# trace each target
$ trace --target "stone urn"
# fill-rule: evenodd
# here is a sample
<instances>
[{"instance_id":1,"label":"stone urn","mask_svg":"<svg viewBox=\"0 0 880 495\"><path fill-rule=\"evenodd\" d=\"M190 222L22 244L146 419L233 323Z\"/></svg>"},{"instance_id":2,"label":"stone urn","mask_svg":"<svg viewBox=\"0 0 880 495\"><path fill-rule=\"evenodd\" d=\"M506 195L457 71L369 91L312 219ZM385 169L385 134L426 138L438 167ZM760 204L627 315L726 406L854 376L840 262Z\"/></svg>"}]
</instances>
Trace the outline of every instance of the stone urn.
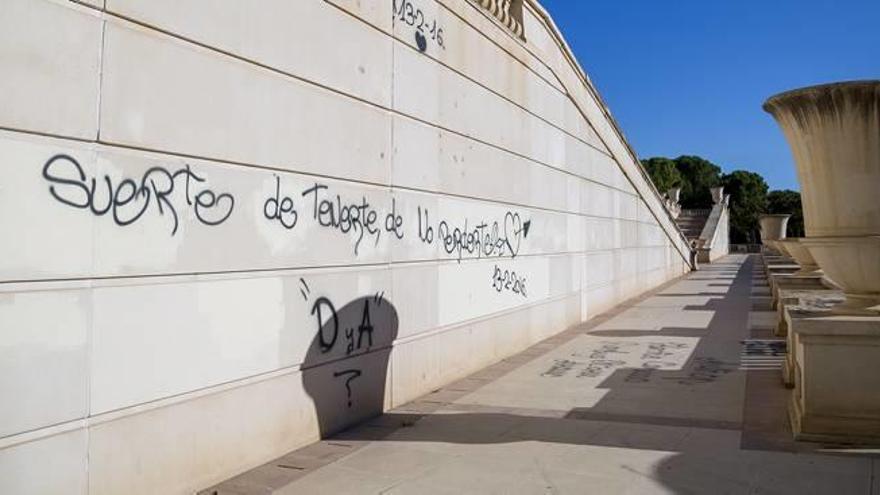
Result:
<instances>
[{"instance_id":1,"label":"stone urn","mask_svg":"<svg viewBox=\"0 0 880 495\"><path fill-rule=\"evenodd\" d=\"M786 238L787 228L787 224L791 216L790 214L763 214L759 216L759 221L762 243L769 246L784 255L790 256L785 250L783 246L776 241L778 241Z\"/></svg>"},{"instance_id":2,"label":"stone urn","mask_svg":"<svg viewBox=\"0 0 880 495\"><path fill-rule=\"evenodd\" d=\"M680 202L680 197L682 188L680 187L676 187L671 189L667 192L667 194L669 198L672 203L677 204Z\"/></svg>"},{"instance_id":3,"label":"stone urn","mask_svg":"<svg viewBox=\"0 0 880 495\"><path fill-rule=\"evenodd\" d=\"M820 269L809 249L801 242L802 238L787 238L775 242L781 245L785 252L790 255L800 267L799 271L791 275L795 276L821 276L822 274Z\"/></svg>"},{"instance_id":4,"label":"stone urn","mask_svg":"<svg viewBox=\"0 0 880 495\"><path fill-rule=\"evenodd\" d=\"M764 105L764 109L774 117L782 129L794 155L801 189L807 238L802 240L824 272L842 288L848 298L845 304L837 309L843 312L880 314L880 81L859 81L830 84L799 89L771 97Z\"/></svg>"},{"instance_id":5,"label":"stone urn","mask_svg":"<svg viewBox=\"0 0 880 495\"><path fill-rule=\"evenodd\" d=\"M724 186L715 187L710 189L711 194L712 198L713 204L720 204L724 199Z\"/></svg>"}]
</instances>

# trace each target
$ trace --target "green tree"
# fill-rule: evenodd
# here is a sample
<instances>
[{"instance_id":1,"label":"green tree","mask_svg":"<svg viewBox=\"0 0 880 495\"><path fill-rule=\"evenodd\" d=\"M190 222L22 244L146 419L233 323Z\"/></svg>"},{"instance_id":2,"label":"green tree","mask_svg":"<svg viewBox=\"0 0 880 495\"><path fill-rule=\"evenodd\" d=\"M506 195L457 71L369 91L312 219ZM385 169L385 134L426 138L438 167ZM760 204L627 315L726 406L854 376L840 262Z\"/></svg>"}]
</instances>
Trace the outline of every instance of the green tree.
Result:
<instances>
[{"instance_id":1,"label":"green tree","mask_svg":"<svg viewBox=\"0 0 880 495\"><path fill-rule=\"evenodd\" d=\"M664 194L673 188L682 186L683 181L674 161L664 157L654 157L646 160L642 160L642 164L656 187L661 194Z\"/></svg>"},{"instance_id":2,"label":"green tree","mask_svg":"<svg viewBox=\"0 0 880 495\"><path fill-rule=\"evenodd\" d=\"M678 171L682 178L682 190L680 202L683 208L689 209L698 208L711 208L713 204L710 189L717 186L721 185L722 171L720 167L709 161L698 156L684 155L674 159Z\"/></svg>"},{"instance_id":3,"label":"green tree","mask_svg":"<svg viewBox=\"0 0 880 495\"><path fill-rule=\"evenodd\" d=\"M756 173L741 170L737 170L722 176L722 183L725 188L725 193L731 195L730 208L731 243L757 243L759 238L759 215L767 210L767 197L769 188L762 176Z\"/></svg>"},{"instance_id":4,"label":"green tree","mask_svg":"<svg viewBox=\"0 0 880 495\"><path fill-rule=\"evenodd\" d=\"M788 223L787 234L790 237L805 237L805 231L802 207L801 196L799 192L790 190L774 190L769 193L767 197L767 212L775 214L790 214L792 215Z\"/></svg>"}]
</instances>

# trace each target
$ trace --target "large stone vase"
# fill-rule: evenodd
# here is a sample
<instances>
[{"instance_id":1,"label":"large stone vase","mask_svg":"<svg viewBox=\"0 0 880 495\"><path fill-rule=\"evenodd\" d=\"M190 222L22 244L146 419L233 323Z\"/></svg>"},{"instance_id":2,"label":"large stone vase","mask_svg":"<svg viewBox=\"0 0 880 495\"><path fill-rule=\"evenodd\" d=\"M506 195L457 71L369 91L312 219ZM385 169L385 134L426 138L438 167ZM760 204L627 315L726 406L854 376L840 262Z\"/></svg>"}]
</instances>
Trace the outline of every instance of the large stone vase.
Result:
<instances>
[{"instance_id":1,"label":"large stone vase","mask_svg":"<svg viewBox=\"0 0 880 495\"><path fill-rule=\"evenodd\" d=\"M778 121L793 152L801 189L807 238L802 240L824 272L844 290L848 300L837 309L843 313L880 314L880 81L859 81L815 86L783 93L770 98L763 107Z\"/></svg>"},{"instance_id":2,"label":"large stone vase","mask_svg":"<svg viewBox=\"0 0 880 495\"><path fill-rule=\"evenodd\" d=\"M762 243L772 248L783 255L790 256L782 245L778 241L786 238L787 232L787 225L791 215L787 214L764 214L759 216L759 223Z\"/></svg>"}]
</instances>

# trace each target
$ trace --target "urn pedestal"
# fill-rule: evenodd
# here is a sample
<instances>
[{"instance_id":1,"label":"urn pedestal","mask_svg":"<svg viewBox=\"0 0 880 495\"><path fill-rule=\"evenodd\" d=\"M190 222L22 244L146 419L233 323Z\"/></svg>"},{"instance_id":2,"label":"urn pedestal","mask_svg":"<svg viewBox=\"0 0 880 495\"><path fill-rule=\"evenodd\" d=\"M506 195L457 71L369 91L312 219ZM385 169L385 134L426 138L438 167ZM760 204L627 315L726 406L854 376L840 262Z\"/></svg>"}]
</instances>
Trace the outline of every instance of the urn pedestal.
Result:
<instances>
[{"instance_id":1,"label":"urn pedestal","mask_svg":"<svg viewBox=\"0 0 880 495\"><path fill-rule=\"evenodd\" d=\"M880 391L877 384L880 379L880 317L839 315L832 310L799 307L786 309L786 318L789 329L790 359L786 359L786 370L795 384L789 406L789 414L795 438L799 440L869 444L880 444Z\"/></svg>"},{"instance_id":2,"label":"urn pedestal","mask_svg":"<svg viewBox=\"0 0 880 495\"><path fill-rule=\"evenodd\" d=\"M770 98L763 106L779 123L793 152L801 188L806 236L801 242L809 251L819 268L842 289L845 300L829 309L785 309L785 316L792 345L790 349L794 390L789 410L793 430L797 438L823 441L880 442L880 200L880 81L863 81L816 86L788 92Z\"/></svg>"}]
</instances>

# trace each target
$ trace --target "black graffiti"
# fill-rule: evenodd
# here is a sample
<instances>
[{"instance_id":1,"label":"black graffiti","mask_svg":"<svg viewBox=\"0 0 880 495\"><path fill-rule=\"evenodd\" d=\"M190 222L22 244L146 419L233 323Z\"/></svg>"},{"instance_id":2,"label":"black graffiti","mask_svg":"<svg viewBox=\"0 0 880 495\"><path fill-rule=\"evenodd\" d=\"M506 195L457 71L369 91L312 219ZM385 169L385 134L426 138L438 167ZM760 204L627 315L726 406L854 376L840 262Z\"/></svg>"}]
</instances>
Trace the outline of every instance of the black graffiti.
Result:
<instances>
[{"instance_id":1,"label":"black graffiti","mask_svg":"<svg viewBox=\"0 0 880 495\"><path fill-rule=\"evenodd\" d=\"M688 373L685 377L666 377L667 379L674 380L679 384L684 385L690 385L712 383L716 381L720 378L736 370L736 365L719 360L713 357L699 357L694 359L693 365Z\"/></svg>"},{"instance_id":2,"label":"black graffiti","mask_svg":"<svg viewBox=\"0 0 880 495\"><path fill-rule=\"evenodd\" d=\"M663 359L665 357L672 356L676 353L670 351L685 349L689 345L681 343L663 342L658 343L649 343L648 348L643 354L641 358L644 360L655 361Z\"/></svg>"},{"instance_id":3,"label":"black graffiti","mask_svg":"<svg viewBox=\"0 0 880 495\"><path fill-rule=\"evenodd\" d=\"M322 296L317 299L312 307L311 314L317 317L319 337L319 345L322 353L327 353L333 348L337 340L339 331L339 319L335 308L332 302L327 298ZM332 320L332 338L328 339L324 332L326 326L324 322L322 308L329 310L330 317Z\"/></svg>"},{"instance_id":4,"label":"black graffiti","mask_svg":"<svg viewBox=\"0 0 880 495\"><path fill-rule=\"evenodd\" d=\"M333 378L344 378L348 407L352 408L352 381L364 375L364 365L370 362L368 382L373 384L358 396L360 411L381 412L384 396L381 390L376 390L376 386L384 387L385 380L374 373L386 373L391 347L396 336L399 323L394 305L384 300L385 292L381 291L372 296L360 297L339 307L327 297L318 297L311 306L311 315L316 318L317 328L302 366L307 370L320 367L321 372L307 371L303 376L305 388L315 401L320 421L323 412L338 411L337 394L326 395L326 373L332 372ZM300 295L308 302L313 291L305 279L299 278ZM322 364L329 364L331 369L325 370Z\"/></svg>"},{"instance_id":5,"label":"black graffiti","mask_svg":"<svg viewBox=\"0 0 880 495\"><path fill-rule=\"evenodd\" d=\"M109 175L104 174L102 182L95 177L88 178L77 160L69 155L59 154L48 159L42 170L42 177L50 182L49 193L60 203L76 208L90 210L95 216L103 216L109 213L117 225L126 226L135 223L147 213L153 203L162 217L167 213L171 216L173 223L171 235L175 235L179 225L179 216L176 208L170 197L179 187L179 180L183 181L184 194L187 206L191 207L198 221L205 225L212 226L220 225L228 219L233 212L235 200L230 193L218 194L204 186L197 192L193 191L195 185L205 183L206 179L194 173L188 164L178 170L170 170L163 167L151 167L137 180L127 178L115 184ZM106 188L106 194L99 193Z\"/></svg>"},{"instance_id":6,"label":"black graffiti","mask_svg":"<svg viewBox=\"0 0 880 495\"><path fill-rule=\"evenodd\" d=\"M445 219L439 222L437 232L438 238L447 254L455 254L459 262L465 253L479 257L508 256L515 258L519 253L522 241L528 234L531 225L530 221L524 223L518 213L506 212L503 222L495 221L490 224L484 221L470 227L467 218L461 226L451 226ZM427 222L427 209L424 215Z\"/></svg>"},{"instance_id":7,"label":"black graffiti","mask_svg":"<svg viewBox=\"0 0 880 495\"><path fill-rule=\"evenodd\" d=\"M352 406L351 393L351 382L362 375L362 371L357 369L351 369L347 370L334 372L334 377L337 378L341 376L346 376L348 377L345 382L345 386L347 391L347 404L349 408Z\"/></svg>"},{"instance_id":8,"label":"black graffiti","mask_svg":"<svg viewBox=\"0 0 880 495\"><path fill-rule=\"evenodd\" d=\"M339 318L335 306L327 297L319 297L314 302L310 313L316 317L319 330L318 341L321 352L326 353L331 351L336 344L340 334ZM344 329L343 333L347 343L346 348L346 356L358 351L369 351L373 344L374 327L371 320L370 307L370 299L364 298L361 319L359 326ZM382 304L384 292L373 297L373 303L378 306ZM325 321L324 315L330 315Z\"/></svg>"},{"instance_id":9,"label":"black graffiti","mask_svg":"<svg viewBox=\"0 0 880 495\"><path fill-rule=\"evenodd\" d=\"M339 194L335 195L335 202L331 199L322 198L319 191L328 190L328 186L316 183L313 187L308 188L302 193L302 197L313 196L313 203L312 216L321 226L336 229L343 233L353 232L358 235L355 245L355 255L358 254L360 245L366 234L375 237L375 244L378 244L380 232L376 224L378 217L378 213L363 196L359 202L351 203L344 202Z\"/></svg>"},{"instance_id":10,"label":"black graffiti","mask_svg":"<svg viewBox=\"0 0 880 495\"><path fill-rule=\"evenodd\" d=\"M366 347L368 350L373 344L373 334L374 328L371 322L368 301L364 301L361 323L357 326L357 345L355 346L355 328L350 328L346 330L346 337L348 341L348 345L346 351L349 355L357 349L363 348L363 338L366 334L368 341Z\"/></svg>"},{"instance_id":11,"label":"black graffiti","mask_svg":"<svg viewBox=\"0 0 880 495\"><path fill-rule=\"evenodd\" d=\"M416 31L414 37L415 35L416 45L420 52L425 52L427 49L427 39L423 33L419 31Z\"/></svg>"},{"instance_id":12,"label":"black graffiti","mask_svg":"<svg viewBox=\"0 0 880 495\"><path fill-rule=\"evenodd\" d=\"M421 52L425 51L427 44L429 38L437 43L441 48L445 49L443 34L443 29L439 27L436 19L429 21L422 10L414 5L411 0L393 0L392 5L392 19L402 22L415 28L416 37L418 48Z\"/></svg>"},{"instance_id":13,"label":"black graffiti","mask_svg":"<svg viewBox=\"0 0 880 495\"><path fill-rule=\"evenodd\" d=\"M508 291L518 294L524 297L527 297L526 288L526 278L517 275L515 271L503 270L495 264L492 279L492 286L497 292Z\"/></svg>"},{"instance_id":14,"label":"black graffiti","mask_svg":"<svg viewBox=\"0 0 880 495\"><path fill-rule=\"evenodd\" d=\"M310 295L311 291L306 281L302 278L300 278L300 286L301 284L300 292L305 300L308 301L308 296Z\"/></svg>"},{"instance_id":15,"label":"black graffiti","mask_svg":"<svg viewBox=\"0 0 880 495\"><path fill-rule=\"evenodd\" d=\"M589 362L585 368L578 373L577 378L596 378L602 375L606 370L622 366L626 363L620 360L614 360L596 359Z\"/></svg>"},{"instance_id":16,"label":"black graffiti","mask_svg":"<svg viewBox=\"0 0 880 495\"><path fill-rule=\"evenodd\" d=\"M385 224L385 230L395 236L399 240L404 238L404 233L402 228L403 224L403 218L397 211L396 199L392 197L392 207L390 212L386 215Z\"/></svg>"},{"instance_id":17,"label":"black graffiti","mask_svg":"<svg viewBox=\"0 0 880 495\"><path fill-rule=\"evenodd\" d=\"M454 225L448 220L442 220L433 226L428 208L417 206L417 237L423 244L434 245L435 241L442 246L443 250L460 261L466 256L485 257L515 257L519 254L523 240L528 237L532 221L523 221L519 213L506 211L502 220L488 221L483 220L472 226L467 218L459 225ZM328 185L317 182L302 191L301 195L311 204L311 218L322 227L334 229L343 234L354 234L354 254L359 255L364 240L372 237L374 246L378 246L383 232L388 234L399 241L405 238L405 217L398 207L397 198L392 197L389 210L383 213L385 223L381 222L380 212L365 195L354 201L333 193ZM264 202L264 215L267 219L281 223L286 229L292 229L297 225L300 214L293 199L282 191L280 177L275 176L275 193ZM512 278L509 285L501 272L500 290L508 289L525 296L525 279L521 277Z\"/></svg>"},{"instance_id":18,"label":"black graffiti","mask_svg":"<svg viewBox=\"0 0 880 495\"><path fill-rule=\"evenodd\" d=\"M289 230L294 228L298 220L298 215L292 198L288 196L282 196L280 189L280 178L276 174L275 179L275 194L265 201L263 210L264 215L267 219L277 221L284 227Z\"/></svg>"},{"instance_id":19,"label":"black graffiti","mask_svg":"<svg viewBox=\"0 0 880 495\"><path fill-rule=\"evenodd\" d=\"M646 383L650 382L656 370L655 368L643 368L639 369L636 369L629 373L629 375L623 380L627 383Z\"/></svg>"},{"instance_id":20,"label":"black graffiti","mask_svg":"<svg viewBox=\"0 0 880 495\"><path fill-rule=\"evenodd\" d=\"M581 363L566 359L556 359L551 367L541 375L543 376L554 377L562 377Z\"/></svg>"},{"instance_id":21,"label":"black graffiti","mask_svg":"<svg viewBox=\"0 0 880 495\"><path fill-rule=\"evenodd\" d=\"M578 370L575 378L596 378L602 375L609 369L620 367L626 365L625 361L614 359L591 359L587 361L580 361L569 359L557 359L547 371L543 372L541 376L558 378L566 375L573 370Z\"/></svg>"},{"instance_id":22,"label":"black graffiti","mask_svg":"<svg viewBox=\"0 0 880 495\"><path fill-rule=\"evenodd\" d=\"M423 243L432 244L434 240L434 228L429 225L429 214L427 209L424 210L424 222L423 219L423 211L421 207L417 207L418 215L418 237Z\"/></svg>"},{"instance_id":23,"label":"black graffiti","mask_svg":"<svg viewBox=\"0 0 880 495\"><path fill-rule=\"evenodd\" d=\"M678 365L676 362L666 361L652 360L642 362L642 368L649 369L654 369L658 370L667 369L674 369L678 367Z\"/></svg>"},{"instance_id":24,"label":"black graffiti","mask_svg":"<svg viewBox=\"0 0 880 495\"><path fill-rule=\"evenodd\" d=\"M608 359L610 354L629 354L629 352L622 350L623 348L639 346L637 343L625 342L600 342L598 348L585 352L581 352L579 351L572 354L573 357L602 360Z\"/></svg>"},{"instance_id":25,"label":"black graffiti","mask_svg":"<svg viewBox=\"0 0 880 495\"><path fill-rule=\"evenodd\" d=\"M576 378L596 378L602 376L607 370L624 366L626 362L613 356L619 354L629 354L624 348L639 346L635 343L617 342L600 342L598 348L587 351L572 352L571 359L555 359L553 366L542 374L542 376L555 377L561 377L573 370L577 370Z\"/></svg>"},{"instance_id":26,"label":"black graffiti","mask_svg":"<svg viewBox=\"0 0 880 495\"><path fill-rule=\"evenodd\" d=\"M750 339L741 342L743 346L743 354L746 356L761 356L778 357L786 355L786 342L783 340L767 340Z\"/></svg>"}]
</instances>

